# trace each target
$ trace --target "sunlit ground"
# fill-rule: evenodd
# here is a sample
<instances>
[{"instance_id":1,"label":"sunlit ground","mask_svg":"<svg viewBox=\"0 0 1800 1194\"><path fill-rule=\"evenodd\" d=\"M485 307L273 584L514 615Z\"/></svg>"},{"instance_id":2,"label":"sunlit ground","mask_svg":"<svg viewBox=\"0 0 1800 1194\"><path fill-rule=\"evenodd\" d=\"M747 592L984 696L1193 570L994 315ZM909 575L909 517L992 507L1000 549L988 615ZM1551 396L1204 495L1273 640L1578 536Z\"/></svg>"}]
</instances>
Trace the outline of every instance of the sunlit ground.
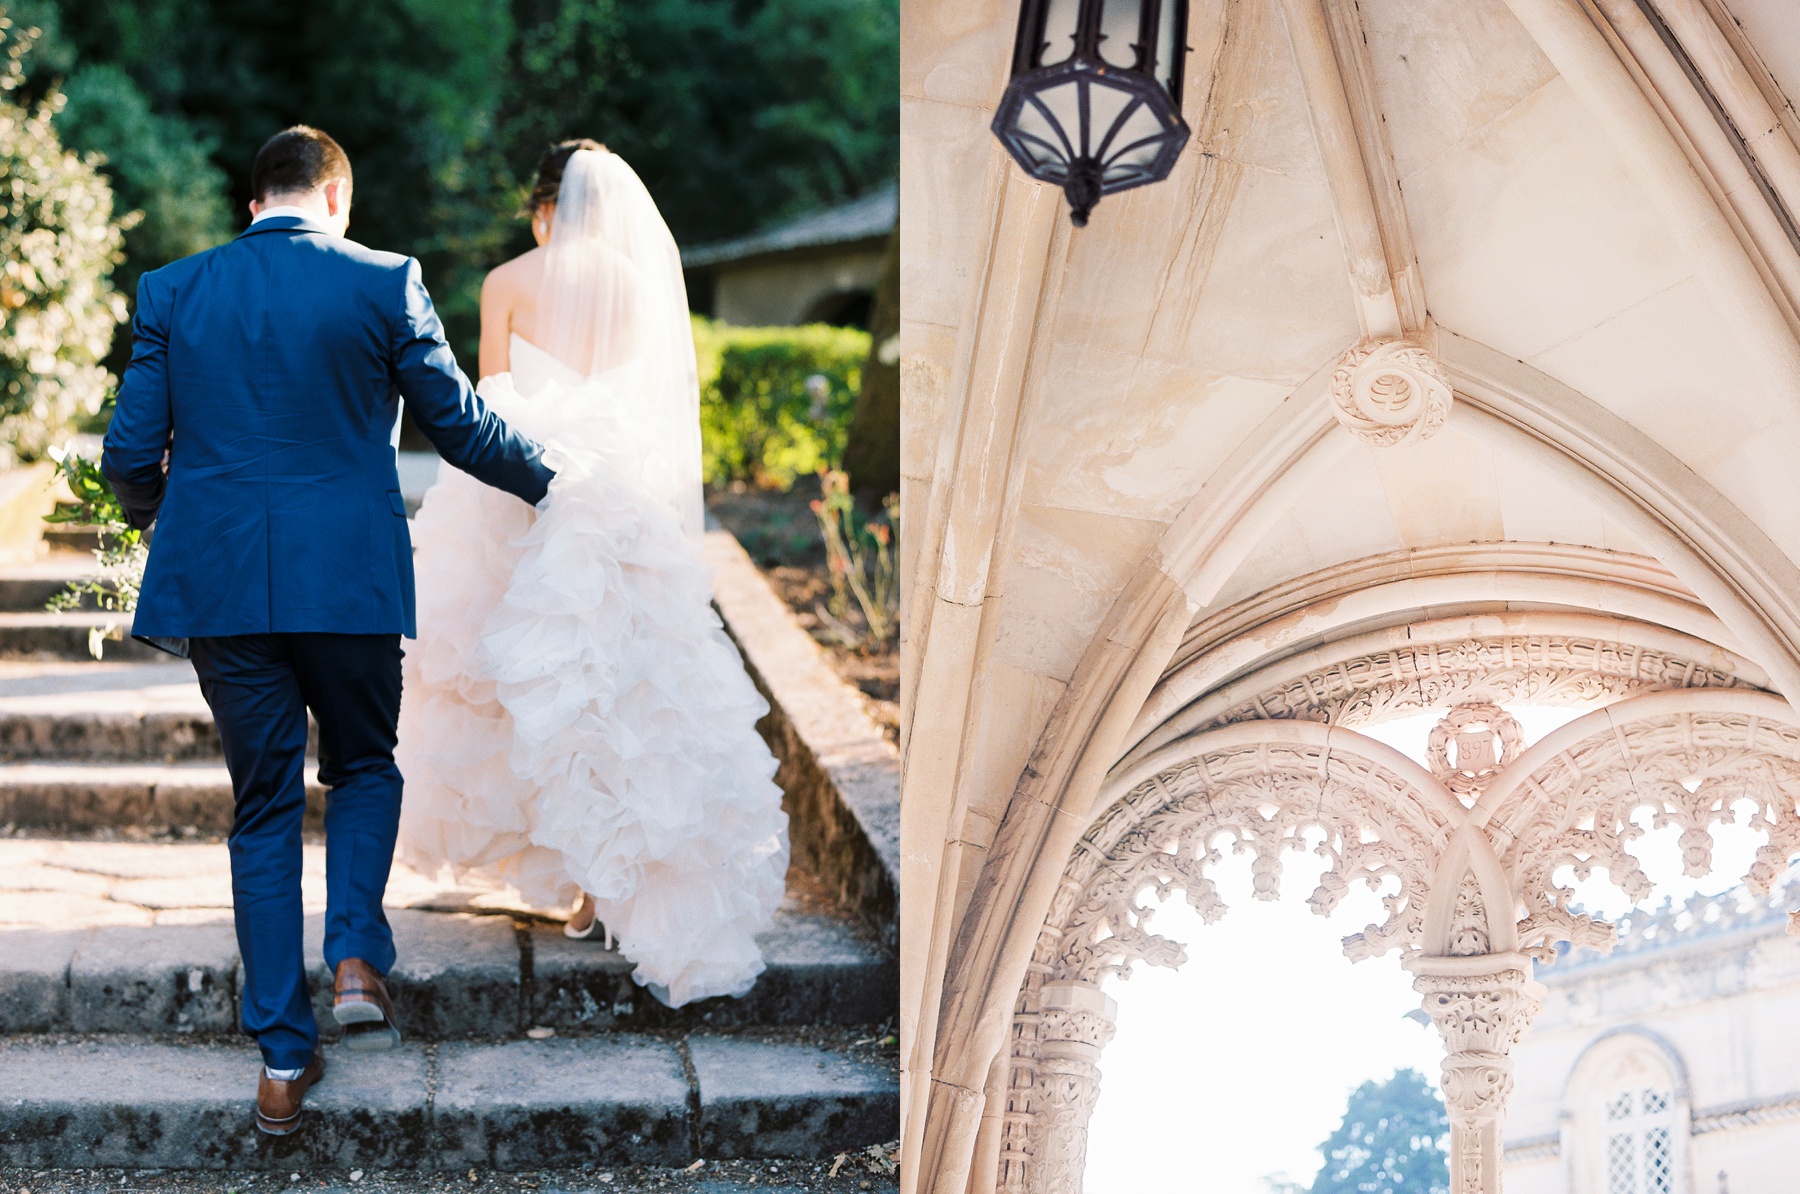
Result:
<instances>
[{"instance_id":1,"label":"sunlit ground","mask_svg":"<svg viewBox=\"0 0 1800 1194\"><path fill-rule=\"evenodd\" d=\"M1320 869L1313 855L1287 855L1281 901L1267 904L1251 899L1247 858L1230 858L1215 874L1230 913L1208 927L1185 904L1174 900L1159 911L1151 927L1187 945L1189 961L1179 972L1140 966L1131 979L1108 987L1120 1006L1117 1036L1102 1058L1103 1092L1092 1121L1086 1188L1090 1194L1265 1194L1269 1174L1309 1185L1323 1161L1316 1148L1339 1124L1349 1092L1362 1082L1410 1065L1435 1080L1442 1053L1437 1033L1406 1016L1421 1005L1395 955L1352 965L1341 955L1341 938L1381 918L1376 896L1358 888L1330 919L1315 916L1304 904ZM1713 879L1683 878L1675 827L1647 833L1633 848L1657 889L1649 904L1732 888L1749 865L1758 840L1739 825L1718 829ZM1430 714L1363 730L1423 763L1426 737L1439 718ZM1576 887L1579 901L1590 911L1614 917L1631 905L1600 873ZM1530 744L1579 714L1567 709L1513 709Z\"/></svg>"}]
</instances>

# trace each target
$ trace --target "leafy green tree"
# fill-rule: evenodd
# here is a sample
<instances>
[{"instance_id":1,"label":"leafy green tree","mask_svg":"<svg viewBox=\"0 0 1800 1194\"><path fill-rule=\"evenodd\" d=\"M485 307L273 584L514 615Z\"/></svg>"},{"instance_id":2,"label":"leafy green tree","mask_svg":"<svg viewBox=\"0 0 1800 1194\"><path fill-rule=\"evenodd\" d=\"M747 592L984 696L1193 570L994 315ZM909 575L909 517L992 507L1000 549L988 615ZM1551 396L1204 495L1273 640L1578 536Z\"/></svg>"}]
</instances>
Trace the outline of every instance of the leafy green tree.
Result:
<instances>
[{"instance_id":1,"label":"leafy green tree","mask_svg":"<svg viewBox=\"0 0 1800 1194\"><path fill-rule=\"evenodd\" d=\"M569 136L594 136L630 161L653 193L678 240L688 244L738 235L787 215L863 193L898 172L898 4L892 0L512 0L518 36L498 127L515 176L527 183L537 156L548 143Z\"/></svg>"},{"instance_id":2,"label":"leafy green tree","mask_svg":"<svg viewBox=\"0 0 1800 1194\"><path fill-rule=\"evenodd\" d=\"M15 94L25 80L24 61L33 36L10 33L12 21L0 10L0 37L7 37L5 65L0 70L0 240L0 425L15 456L36 459L62 430L82 416L97 417L114 379L100 362L125 311L124 299L114 291L109 277L121 256L123 222L113 220L113 193L94 163L62 147L51 122L62 101L55 92L26 107Z\"/></svg>"},{"instance_id":3,"label":"leafy green tree","mask_svg":"<svg viewBox=\"0 0 1800 1194\"><path fill-rule=\"evenodd\" d=\"M61 85L70 95L65 143L106 153L120 199L147 214L127 244L129 277L246 223L253 154L272 131L300 121L326 129L344 145L357 171L351 235L374 247L417 255L458 351L473 357L480 279L488 269L532 244L520 208L537 159L549 143L571 136L596 136L634 163L683 244L730 237L802 210L865 192L897 172L898 0L311 0L16 0L47 33L27 89L40 96ZM216 192L223 176L225 225L201 191ZM186 166L209 156L212 172Z\"/></svg>"},{"instance_id":4,"label":"leafy green tree","mask_svg":"<svg viewBox=\"0 0 1800 1194\"><path fill-rule=\"evenodd\" d=\"M1366 1081L1350 1095L1342 1124L1320 1147L1325 1160L1308 1194L1447 1194L1447 1114L1438 1092L1414 1069L1397 1070L1389 1079Z\"/></svg>"},{"instance_id":5,"label":"leafy green tree","mask_svg":"<svg viewBox=\"0 0 1800 1194\"><path fill-rule=\"evenodd\" d=\"M225 174L210 161L211 147L183 119L155 114L140 90L125 72L110 63L83 67L70 76L63 90L67 103L54 122L64 145L79 152L103 155L102 170L110 181L119 205L142 213L142 219L124 235L125 262L115 277L119 290L132 295L140 274L221 243L232 235L233 223L227 203Z\"/></svg>"}]
</instances>

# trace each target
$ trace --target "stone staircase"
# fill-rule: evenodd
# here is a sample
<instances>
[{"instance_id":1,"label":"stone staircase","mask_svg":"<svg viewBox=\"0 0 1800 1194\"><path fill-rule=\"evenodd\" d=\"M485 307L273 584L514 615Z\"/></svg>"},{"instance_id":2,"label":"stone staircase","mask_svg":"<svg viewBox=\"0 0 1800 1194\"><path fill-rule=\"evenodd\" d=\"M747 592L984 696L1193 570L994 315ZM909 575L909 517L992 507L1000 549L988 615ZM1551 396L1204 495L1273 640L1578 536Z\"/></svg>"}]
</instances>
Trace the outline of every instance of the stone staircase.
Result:
<instances>
[{"instance_id":1,"label":"stone staircase","mask_svg":"<svg viewBox=\"0 0 1800 1194\"><path fill-rule=\"evenodd\" d=\"M747 997L665 1009L630 982L628 961L594 942L567 940L556 922L499 889L455 885L396 866L387 899L401 957L391 977L406 1044L390 1054L356 1055L327 1044L328 1078L308 1097L309 1123L297 1136L277 1140L256 1133L249 1114L258 1056L236 1027L241 968L230 918L228 857L221 841L233 803L212 722L187 664L134 644L107 643L103 663L88 654L88 628L114 619L96 612L44 615L41 604L87 561L75 552L0 571L0 1168L271 1169L299 1167L534 1170L582 1164L684 1166L703 1158L825 1158L896 1138L899 1105L893 1039L899 972L877 933L826 900L805 873L790 875L790 898L762 943L769 967ZM336 1037L319 949L323 904L323 845L308 839L304 885L317 1012L328 1043ZM313 786L308 820L316 831L325 793Z\"/></svg>"}]
</instances>

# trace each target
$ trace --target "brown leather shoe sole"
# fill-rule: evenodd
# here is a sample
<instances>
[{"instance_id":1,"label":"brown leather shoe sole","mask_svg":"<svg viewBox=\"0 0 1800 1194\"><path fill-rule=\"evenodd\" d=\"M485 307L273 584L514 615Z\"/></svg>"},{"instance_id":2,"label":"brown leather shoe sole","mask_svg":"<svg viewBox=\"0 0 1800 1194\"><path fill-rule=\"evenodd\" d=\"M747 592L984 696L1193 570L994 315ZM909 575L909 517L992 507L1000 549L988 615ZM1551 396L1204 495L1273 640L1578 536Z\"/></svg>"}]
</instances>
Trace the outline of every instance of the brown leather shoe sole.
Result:
<instances>
[{"instance_id":1,"label":"brown leather shoe sole","mask_svg":"<svg viewBox=\"0 0 1800 1194\"><path fill-rule=\"evenodd\" d=\"M256 1126L262 1133L274 1136L286 1136L296 1132L302 1122L304 1094L321 1080L325 1071L325 1062L322 1054L315 1054L312 1061L292 1084L299 1087L297 1094L297 1108L292 1115L279 1118L266 1115L258 1101L255 1114Z\"/></svg>"},{"instance_id":2,"label":"brown leather shoe sole","mask_svg":"<svg viewBox=\"0 0 1800 1194\"><path fill-rule=\"evenodd\" d=\"M336 991L333 1004L333 1018L345 1028L339 1043L348 1050L359 1052L382 1051L396 1047L401 1039L384 979L370 967L353 958L340 963L334 984Z\"/></svg>"},{"instance_id":3,"label":"brown leather shoe sole","mask_svg":"<svg viewBox=\"0 0 1800 1194\"><path fill-rule=\"evenodd\" d=\"M347 993L334 1001L333 1018L346 1029L339 1042L345 1048L359 1052L374 1052L395 1048L401 1041L400 1033L381 1004L369 997L353 993Z\"/></svg>"}]
</instances>

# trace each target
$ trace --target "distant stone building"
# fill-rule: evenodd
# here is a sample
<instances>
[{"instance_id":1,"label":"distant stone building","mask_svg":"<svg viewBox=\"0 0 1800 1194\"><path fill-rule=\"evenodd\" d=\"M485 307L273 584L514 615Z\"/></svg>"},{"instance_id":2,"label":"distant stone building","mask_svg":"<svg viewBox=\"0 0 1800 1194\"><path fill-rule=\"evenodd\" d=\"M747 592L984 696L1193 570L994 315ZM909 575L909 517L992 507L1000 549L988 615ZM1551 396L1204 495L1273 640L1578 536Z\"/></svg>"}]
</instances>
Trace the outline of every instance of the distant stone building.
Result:
<instances>
[{"instance_id":1,"label":"distant stone building","mask_svg":"<svg viewBox=\"0 0 1800 1194\"><path fill-rule=\"evenodd\" d=\"M1516 1083L1505 1125L1504 1177L1507 1194L1790 1194L1800 1187L1800 942L1786 935L1786 913L1800 885L1776 897L1757 900L1742 889L1624 920L1617 948L1609 956L1576 950L1536 973L1548 992L1534 1026L1513 1050Z\"/></svg>"},{"instance_id":2,"label":"distant stone building","mask_svg":"<svg viewBox=\"0 0 1800 1194\"><path fill-rule=\"evenodd\" d=\"M687 248L681 255L692 308L697 312L738 326L768 326L825 323L866 328L881 273L885 244L898 221L898 185L891 181L865 196L831 208L807 214L767 230L732 240Z\"/></svg>"}]
</instances>

